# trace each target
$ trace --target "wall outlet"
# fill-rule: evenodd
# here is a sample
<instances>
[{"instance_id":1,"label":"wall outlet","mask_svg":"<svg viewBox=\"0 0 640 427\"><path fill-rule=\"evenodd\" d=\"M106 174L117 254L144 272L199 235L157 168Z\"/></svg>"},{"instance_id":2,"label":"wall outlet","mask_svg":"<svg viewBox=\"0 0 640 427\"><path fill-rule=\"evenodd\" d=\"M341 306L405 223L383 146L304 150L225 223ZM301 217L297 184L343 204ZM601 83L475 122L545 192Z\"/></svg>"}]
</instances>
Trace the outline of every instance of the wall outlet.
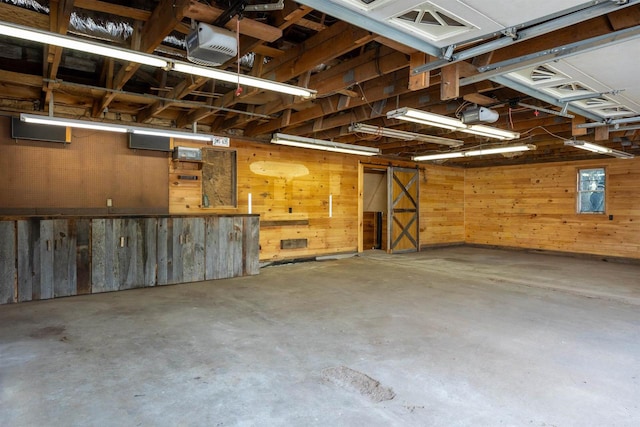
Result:
<instances>
[{"instance_id":1,"label":"wall outlet","mask_svg":"<svg viewBox=\"0 0 640 427\"><path fill-rule=\"evenodd\" d=\"M110 198L109 197L106 201L106 206L108 207L112 207L113 205L112 199Z\"/></svg>"}]
</instances>

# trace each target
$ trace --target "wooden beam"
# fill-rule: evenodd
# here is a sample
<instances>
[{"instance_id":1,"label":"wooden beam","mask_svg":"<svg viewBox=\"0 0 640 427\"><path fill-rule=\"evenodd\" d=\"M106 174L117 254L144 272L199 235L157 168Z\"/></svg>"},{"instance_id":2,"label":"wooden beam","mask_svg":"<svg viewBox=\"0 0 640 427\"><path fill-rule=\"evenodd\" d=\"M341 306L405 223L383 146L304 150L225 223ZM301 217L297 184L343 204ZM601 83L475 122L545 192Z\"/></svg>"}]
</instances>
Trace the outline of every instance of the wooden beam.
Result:
<instances>
[{"instance_id":1,"label":"wooden beam","mask_svg":"<svg viewBox=\"0 0 640 427\"><path fill-rule=\"evenodd\" d=\"M600 127L596 127L595 130L595 141L608 141L609 139L609 135L610 131L608 126L602 126Z\"/></svg>"},{"instance_id":2,"label":"wooden beam","mask_svg":"<svg viewBox=\"0 0 640 427\"><path fill-rule=\"evenodd\" d=\"M182 20L185 16L184 14L190 4L191 0L160 0L149 19L140 32L134 30L132 38L132 48L141 52L152 53L155 49L164 39ZM141 64L131 63L126 63L118 72L114 80L114 88L120 90L131 78L139 68ZM116 96L116 92L111 92L95 103L92 113L92 117L96 117L106 109ZM139 49L135 49L138 45Z\"/></svg>"},{"instance_id":3,"label":"wooden beam","mask_svg":"<svg viewBox=\"0 0 640 427\"><path fill-rule=\"evenodd\" d=\"M459 83L460 75L460 68L457 62L453 64L447 65L441 68L441 74L442 76L440 96L441 100L445 100L456 99L460 97L460 87Z\"/></svg>"},{"instance_id":4,"label":"wooden beam","mask_svg":"<svg viewBox=\"0 0 640 427\"><path fill-rule=\"evenodd\" d=\"M586 119L584 117L580 116L575 116L572 120L571 122L572 126L572 136L582 136L587 135L587 131L589 131L585 128L578 128L577 125L586 123Z\"/></svg>"},{"instance_id":5,"label":"wooden beam","mask_svg":"<svg viewBox=\"0 0 640 427\"><path fill-rule=\"evenodd\" d=\"M415 74L414 75L413 71L416 67L421 66L427 63L430 56L423 52L415 52L410 55L410 74L408 86L409 90L414 91L424 89L429 87L430 83L430 73L426 72Z\"/></svg>"}]
</instances>

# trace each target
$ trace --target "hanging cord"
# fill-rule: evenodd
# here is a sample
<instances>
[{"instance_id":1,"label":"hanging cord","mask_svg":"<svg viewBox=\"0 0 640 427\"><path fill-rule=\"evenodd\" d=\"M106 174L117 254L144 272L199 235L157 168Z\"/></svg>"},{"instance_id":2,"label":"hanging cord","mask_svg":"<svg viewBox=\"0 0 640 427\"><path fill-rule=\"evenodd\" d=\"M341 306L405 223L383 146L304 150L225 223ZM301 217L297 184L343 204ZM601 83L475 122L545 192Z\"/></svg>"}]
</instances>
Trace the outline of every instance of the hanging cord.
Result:
<instances>
[{"instance_id":1,"label":"hanging cord","mask_svg":"<svg viewBox=\"0 0 640 427\"><path fill-rule=\"evenodd\" d=\"M235 94L237 98L242 94L243 90L240 84L240 69L241 65L240 50L240 20L242 19L242 15L239 14L236 21L236 31L237 53L237 74L238 78L236 91Z\"/></svg>"}]
</instances>

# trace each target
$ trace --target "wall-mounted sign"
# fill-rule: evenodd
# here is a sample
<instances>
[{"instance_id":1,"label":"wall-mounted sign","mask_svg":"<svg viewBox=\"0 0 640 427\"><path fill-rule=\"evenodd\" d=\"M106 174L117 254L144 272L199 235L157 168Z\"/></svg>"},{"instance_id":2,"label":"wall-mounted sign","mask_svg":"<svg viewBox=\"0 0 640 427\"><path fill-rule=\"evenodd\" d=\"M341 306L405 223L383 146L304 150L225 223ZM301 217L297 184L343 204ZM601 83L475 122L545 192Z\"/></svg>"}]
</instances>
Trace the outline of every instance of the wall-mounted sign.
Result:
<instances>
[{"instance_id":1,"label":"wall-mounted sign","mask_svg":"<svg viewBox=\"0 0 640 427\"><path fill-rule=\"evenodd\" d=\"M212 139L212 144L213 146L224 147L229 147L230 145L230 138L226 137L218 137L214 136Z\"/></svg>"}]
</instances>

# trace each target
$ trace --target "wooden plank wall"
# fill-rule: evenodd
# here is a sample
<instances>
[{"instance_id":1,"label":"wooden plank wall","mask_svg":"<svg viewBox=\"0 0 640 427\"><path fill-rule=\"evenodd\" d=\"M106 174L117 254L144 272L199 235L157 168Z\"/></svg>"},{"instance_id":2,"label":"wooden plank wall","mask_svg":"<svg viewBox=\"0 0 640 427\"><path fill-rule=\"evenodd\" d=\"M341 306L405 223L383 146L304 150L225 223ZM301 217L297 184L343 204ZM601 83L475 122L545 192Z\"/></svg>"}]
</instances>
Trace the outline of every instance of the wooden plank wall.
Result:
<instances>
[{"instance_id":1,"label":"wooden plank wall","mask_svg":"<svg viewBox=\"0 0 640 427\"><path fill-rule=\"evenodd\" d=\"M473 169L466 170L465 199L466 242L470 243L577 253L604 255L613 257L640 258L640 160L604 159L590 161ZM576 214L576 176L578 168L605 167L607 172L606 214Z\"/></svg>"},{"instance_id":2,"label":"wooden plank wall","mask_svg":"<svg viewBox=\"0 0 640 427\"><path fill-rule=\"evenodd\" d=\"M436 245L464 243L465 239L464 215L465 209L465 173L464 169L428 165L425 170L421 170L420 189L420 243L422 247L426 247Z\"/></svg>"},{"instance_id":3,"label":"wooden plank wall","mask_svg":"<svg viewBox=\"0 0 640 427\"><path fill-rule=\"evenodd\" d=\"M170 214L248 213L248 194L252 194L252 213L260 215L260 259L264 261L307 257L344 252L357 251L358 227L358 172L361 161L372 167L390 166L388 161L303 149L255 143L234 139L230 148L237 151L238 208L234 209L222 208L203 208L198 201L201 197L193 188L182 185L170 185ZM421 170L420 187L420 241L427 244L445 244L462 242L464 238L463 209L464 183L464 170L429 165L427 171ZM308 239L307 248L281 249L281 239ZM394 162L395 166L416 167L414 163ZM203 146L179 140L178 145L198 147ZM329 219L329 195L332 195L332 217Z\"/></svg>"}]
</instances>

